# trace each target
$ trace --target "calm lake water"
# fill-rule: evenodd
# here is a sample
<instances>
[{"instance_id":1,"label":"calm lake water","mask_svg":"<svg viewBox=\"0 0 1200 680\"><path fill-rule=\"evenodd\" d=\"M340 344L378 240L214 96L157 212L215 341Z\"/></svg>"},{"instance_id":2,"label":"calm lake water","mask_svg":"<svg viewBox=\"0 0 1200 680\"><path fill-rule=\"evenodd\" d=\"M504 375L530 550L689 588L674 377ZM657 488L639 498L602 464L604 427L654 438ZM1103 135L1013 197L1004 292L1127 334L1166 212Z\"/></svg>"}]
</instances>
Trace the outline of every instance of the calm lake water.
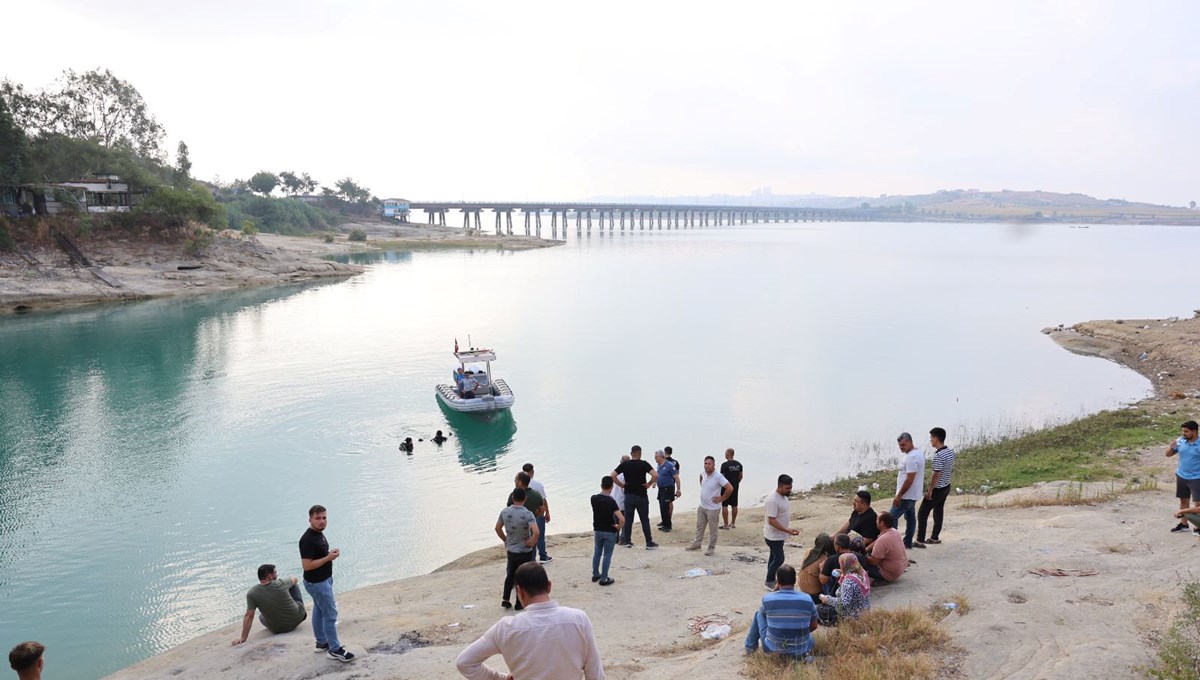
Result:
<instances>
[{"instance_id":1,"label":"calm lake water","mask_svg":"<svg viewBox=\"0 0 1200 680\"><path fill-rule=\"evenodd\" d=\"M492 526L518 466L533 461L553 503L552 533L589 528L588 496L631 444L673 445L691 480L703 457L735 446L747 468L743 498L759 499L785 471L802 487L852 470L861 451L876 442L890 450L896 432L946 426L954 437L1007 422L1039 423L1136 400L1149 392L1146 380L1107 362L1070 355L1038 332L1044 326L1101 318L1189 315L1196 300L1171 264L1200 257L1200 231L1171 227L946 225L833 223L575 236L564 247L521 253L470 251L392 253L370 257L365 275L343 282L0 319L0 627L4 644L40 639L57 677L97 677L240 618L257 564L273 561L283 573L299 573L297 542L313 502L329 507L331 544L344 550L337 564L339 591L426 572L470 550L496 544ZM432 388L451 374L453 340L467 347L468 338L499 353L494 369L518 397L512 413L489 422L449 415L438 407ZM455 434L442 448L420 441L411 457L396 450L404 436L428 439L437 428Z\"/></svg>"}]
</instances>

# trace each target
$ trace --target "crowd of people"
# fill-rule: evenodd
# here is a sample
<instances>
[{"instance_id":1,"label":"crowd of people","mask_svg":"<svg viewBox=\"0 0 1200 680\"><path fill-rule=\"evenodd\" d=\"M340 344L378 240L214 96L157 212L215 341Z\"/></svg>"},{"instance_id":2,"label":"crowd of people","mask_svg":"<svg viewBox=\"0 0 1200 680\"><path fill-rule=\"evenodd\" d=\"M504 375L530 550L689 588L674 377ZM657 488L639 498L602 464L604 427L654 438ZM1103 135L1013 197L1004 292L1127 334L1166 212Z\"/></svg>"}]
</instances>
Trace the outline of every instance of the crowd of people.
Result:
<instances>
[{"instance_id":1,"label":"crowd of people","mask_svg":"<svg viewBox=\"0 0 1200 680\"><path fill-rule=\"evenodd\" d=\"M813 633L821 626L835 626L844 619L856 619L871 608L871 589L897 582L909 566L908 551L939 544L957 453L945 443L946 430L935 426L929 434L932 473L926 483L926 457L907 432L896 439L902 457L890 510L876 513L871 492L863 486L853 495L851 515L833 534L819 533L797 567L786 562L785 542L800 532L790 526L793 478L781 473L764 506L763 535L768 551L764 595L750 623L744 646L746 653L766 652L812 661ZM528 462L515 476L513 488L494 528L508 555L500 605L523 613L502 618L456 658L461 675L473 680L513 678L604 678L604 670L588 614L550 600L552 583L543 565L554 560L546 551L545 533L551 518L547 491ZM653 465L642 459L642 448L635 445L599 483L599 492L592 496L593 531L592 582L604 587L614 584L610 569L616 546L633 547L633 517L640 523L646 550L657 549L649 523L649 489L657 489L661 531L672 532L674 504L683 494L680 466L669 446L655 452ZM355 659L337 637L338 610L333 590L333 563L342 553L327 542L327 509L316 504L309 509L309 526L299 541L303 585L311 599L315 650L344 663ZM729 448L719 471L713 456L706 456L698 479L699 495L694 539L684 550L701 550L707 534L706 556L715 554L720 529L735 528L743 467ZM296 576L280 578L273 564L258 567L258 582L248 590L241 632L232 645L245 643L257 612L260 623L274 634L292 631L309 618ZM1178 456L1176 524L1171 532L1191 530L1200 536L1200 426L1189 419L1166 451L1166 457ZM42 676L44 646L31 640L14 646L8 659L21 680L32 680ZM499 673L483 663L493 655L502 655L510 673ZM897 528L900 517L905 523L903 535Z\"/></svg>"}]
</instances>

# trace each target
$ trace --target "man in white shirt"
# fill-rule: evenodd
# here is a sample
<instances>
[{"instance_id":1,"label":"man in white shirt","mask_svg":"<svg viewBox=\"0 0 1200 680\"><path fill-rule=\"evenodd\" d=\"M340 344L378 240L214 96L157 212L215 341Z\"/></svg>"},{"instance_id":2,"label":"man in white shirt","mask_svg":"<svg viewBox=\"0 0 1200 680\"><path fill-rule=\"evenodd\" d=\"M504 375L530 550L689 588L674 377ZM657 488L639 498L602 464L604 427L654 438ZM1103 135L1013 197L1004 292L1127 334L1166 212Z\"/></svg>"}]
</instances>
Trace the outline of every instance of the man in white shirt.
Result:
<instances>
[{"instance_id":1,"label":"man in white shirt","mask_svg":"<svg viewBox=\"0 0 1200 680\"><path fill-rule=\"evenodd\" d=\"M624 501L625 495L623 486L625 481L623 473L614 478L615 481L620 482L620 484L614 484L614 487L612 491L612 497L617 503L619 508L624 512ZM621 463L630 460L630 456L626 454L621 456Z\"/></svg>"},{"instance_id":2,"label":"man in white shirt","mask_svg":"<svg viewBox=\"0 0 1200 680\"><path fill-rule=\"evenodd\" d=\"M768 591L774 591L776 587L776 574L778 569L784 562L784 542L788 537L799 535L799 530L789 528L790 514L790 505L788 497L792 490L793 480L788 474L781 474L778 478L777 489L767 498L764 510L764 538L770 552L765 585Z\"/></svg>"},{"instance_id":3,"label":"man in white shirt","mask_svg":"<svg viewBox=\"0 0 1200 680\"><path fill-rule=\"evenodd\" d=\"M916 503L922 498L924 486L925 458L923 452L915 447L910 433L904 432L897 437L898 446L904 455L898 474L896 494L894 498L891 513L897 523L902 514L905 519L905 527L904 544L906 549L913 549L913 538L917 528Z\"/></svg>"},{"instance_id":4,"label":"man in white shirt","mask_svg":"<svg viewBox=\"0 0 1200 680\"><path fill-rule=\"evenodd\" d=\"M539 561L543 563L550 562L553 558L546 553L546 526L550 521L550 513L548 499L544 486L540 481L534 479L534 467L531 462L522 465L522 469L530 478L529 486L540 494L543 500L543 506L544 512L536 517L539 530L539 539L536 547Z\"/></svg>"},{"instance_id":5,"label":"man in white shirt","mask_svg":"<svg viewBox=\"0 0 1200 680\"><path fill-rule=\"evenodd\" d=\"M715 552L718 532L718 523L722 502L733 493L733 487L721 473L717 472L714 457L706 456L704 460L704 473L699 477L700 485L700 493L694 542L685 549L699 551L705 529L709 530L709 545L704 555L712 556Z\"/></svg>"},{"instance_id":6,"label":"man in white shirt","mask_svg":"<svg viewBox=\"0 0 1200 680\"><path fill-rule=\"evenodd\" d=\"M516 569L515 579L518 597L527 606L522 614L501 619L457 657L456 665L460 673L469 680L507 680L514 677L523 680L604 680L605 675L590 620L583 611L561 606L550 598L551 584L543 566L531 561ZM497 654L502 655L510 672L502 673L484 665L484 661Z\"/></svg>"}]
</instances>

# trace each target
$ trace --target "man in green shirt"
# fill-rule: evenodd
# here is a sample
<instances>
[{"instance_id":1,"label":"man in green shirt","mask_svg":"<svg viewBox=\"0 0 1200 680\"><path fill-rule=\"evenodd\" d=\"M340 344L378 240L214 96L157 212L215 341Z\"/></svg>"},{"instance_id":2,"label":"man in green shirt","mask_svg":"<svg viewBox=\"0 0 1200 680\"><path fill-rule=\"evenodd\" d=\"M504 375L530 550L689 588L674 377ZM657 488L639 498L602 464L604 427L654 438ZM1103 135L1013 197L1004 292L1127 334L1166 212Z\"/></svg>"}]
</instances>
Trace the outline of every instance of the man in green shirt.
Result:
<instances>
[{"instance_id":1,"label":"man in green shirt","mask_svg":"<svg viewBox=\"0 0 1200 680\"><path fill-rule=\"evenodd\" d=\"M247 609L245 614L240 638L233 641L231 645L238 645L246 641L251 628L256 609L260 612L259 621L273 633L283 633L292 631L308 617L300 591L297 578L278 579L275 565L263 564L258 569L259 583L248 590L246 595Z\"/></svg>"},{"instance_id":2,"label":"man in green shirt","mask_svg":"<svg viewBox=\"0 0 1200 680\"><path fill-rule=\"evenodd\" d=\"M549 512L548 503L543 496L531 487L530 483L532 478L524 472L519 472L514 481L515 488L526 489L526 500L524 507L529 510L534 514L535 518L544 517L549 522ZM513 497L511 492L506 503L509 506L513 505Z\"/></svg>"}]
</instances>

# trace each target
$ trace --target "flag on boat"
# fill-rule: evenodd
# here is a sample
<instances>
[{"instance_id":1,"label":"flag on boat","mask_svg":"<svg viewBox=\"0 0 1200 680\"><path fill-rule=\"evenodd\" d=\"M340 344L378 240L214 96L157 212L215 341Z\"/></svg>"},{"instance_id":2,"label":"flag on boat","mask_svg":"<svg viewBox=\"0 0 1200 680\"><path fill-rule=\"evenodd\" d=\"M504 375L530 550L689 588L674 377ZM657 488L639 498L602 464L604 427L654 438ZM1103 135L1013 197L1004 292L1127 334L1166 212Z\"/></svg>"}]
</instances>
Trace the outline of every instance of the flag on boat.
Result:
<instances>
[{"instance_id":1,"label":"flag on boat","mask_svg":"<svg viewBox=\"0 0 1200 680\"><path fill-rule=\"evenodd\" d=\"M455 338L454 345L454 353L458 354L459 350L459 345L457 339L458 338Z\"/></svg>"}]
</instances>

